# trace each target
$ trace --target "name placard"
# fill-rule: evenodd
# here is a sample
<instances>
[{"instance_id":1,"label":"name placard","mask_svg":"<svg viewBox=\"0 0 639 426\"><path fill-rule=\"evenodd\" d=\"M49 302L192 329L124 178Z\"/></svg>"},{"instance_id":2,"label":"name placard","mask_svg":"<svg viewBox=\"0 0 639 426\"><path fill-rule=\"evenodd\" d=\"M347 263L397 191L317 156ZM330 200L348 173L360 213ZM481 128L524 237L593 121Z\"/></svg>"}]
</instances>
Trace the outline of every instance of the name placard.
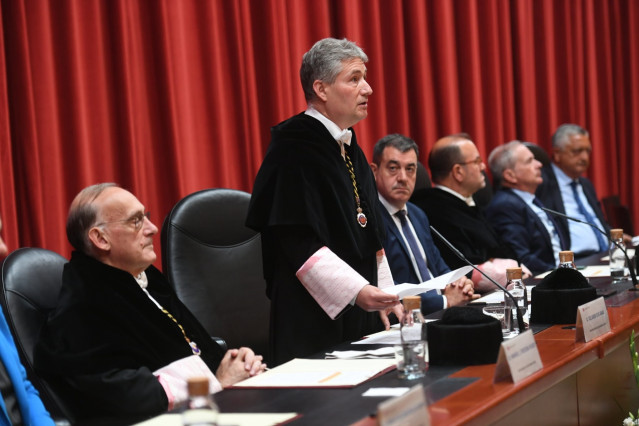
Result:
<instances>
[{"instance_id":1,"label":"name placard","mask_svg":"<svg viewBox=\"0 0 639 426\"><path fill-rule=\"evenodd\" d=\"M533 335L532 330L527 330L515 338L502 342L499 353L494 378L494 382L504 381L511 378L515 384L539 370L543 367L537 346Z\"/></svg>"},{"instance_id":2,"label":"name placard","mask_svg":"<svg viewBox=\"0 0 639 426\"><path fill-rule=\"evenodd\" d=\"M577 311L576 332L576 342L588 342L595 338L611 331L610 323L604 298L599 298L579 306Z\"/></svg>"},{"instance_id":3,"label":"name placard","mask_svg":"<svg viewBox=\"0 0 639 426\"><path fill-rule=\"evenodd\" d=\"M405 425L426 426L430 426L430 419L427 407L424 391L422 384L418 384L403 395L384 401L378 405L377 419L380 426L401 426Z\"/></svg>"}]
</instances>

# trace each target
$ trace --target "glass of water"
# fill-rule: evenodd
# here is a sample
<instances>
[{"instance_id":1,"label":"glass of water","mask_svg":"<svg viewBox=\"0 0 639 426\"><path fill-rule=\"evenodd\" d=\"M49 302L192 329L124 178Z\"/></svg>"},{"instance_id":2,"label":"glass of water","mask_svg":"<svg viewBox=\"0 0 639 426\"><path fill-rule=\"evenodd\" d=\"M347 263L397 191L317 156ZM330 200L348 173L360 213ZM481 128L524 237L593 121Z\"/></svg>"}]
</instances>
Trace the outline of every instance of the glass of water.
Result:
<instances>
[{"instance_id":1,"label":"glass of water","mask_svg":"<svg viewBox=\"0 0 639 426\"><path fill-rule=\"evenodd\" d=\"M506 308L502 305L488 305L483 308L483 313L496 319L500 321L502 332L503 338L513 337L514 335L513 331L510 330L509 324L506 324L505 317L505 312Z\"/></svg>"}]
</instances>

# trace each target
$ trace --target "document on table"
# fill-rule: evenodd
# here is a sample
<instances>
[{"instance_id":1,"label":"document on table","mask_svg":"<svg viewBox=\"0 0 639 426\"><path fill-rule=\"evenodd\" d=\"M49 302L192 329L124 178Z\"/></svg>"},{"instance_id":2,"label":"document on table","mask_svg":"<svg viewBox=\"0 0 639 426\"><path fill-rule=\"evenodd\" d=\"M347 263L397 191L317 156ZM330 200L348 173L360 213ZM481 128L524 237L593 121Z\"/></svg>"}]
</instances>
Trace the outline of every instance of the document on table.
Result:
<instances>
[{"instance_id":1,"label":"document on table","mask_svg":"<svg viewBox=\"0 0 639 426\"><path fill-rule=\"evenodd\" d=\"M299 387L306 388L337 387L353 387L373 377L391 370L397 365L394 359L306 359L296 358L286 363L236 384L232 387L243 388Z\"/></svg>"},{"instance_id":2,"label":"document on table","mask_svg":"<svg viewBox=\"0 0 639 426\"><path fill-rule=\"evenodd\" d=\"M460 268L419 284L412 284L408 283L398 284L394 286L384 288L381 290L389 294L398 295L402 299L407 296L417 295L430 290L439 289L444 289L446 285L457 280L470 272L473 268L469 265Z\"/></svg>"},{"instance_id":3,"label":"document on table","mask_svg":"<svg viewBox=\"0 0 639 426\"><path fill-rule=\"evenodd\" d=\"M390 330L386 330L375 333L365 336L360 340L352 342L352 344L364 344L368 345L373 344L396 345L401 344L401 340L399 324L392 325ZM435 321L438 319L425 319L425 323Z\"/></svg>"},{"instance_id":4,"label":"document on table","mask_svg":"<svg viewBox=\"0 0 639 426\"><path fill-rule=\"evenodd\" d=\"M355 350L341 351L335 351L325 354L325 359L369 359L390 358L394 358L395 353L393 347L386 346L381 348L362 351Z\"/></svg>"},{"instance_id":5,"label":"document on table","mask_svg":"<svg viewBox=\"0 0 639 426\"><path fill-rule=\"evenodd\" d=\"M610 276L610 272L609 265L591 265L586 267L582 269L577 269L583 275L588 278L593 277L603 277ZM536 276L534 277L537 279L542 279L555 270L550 270Z\"/></svg>"},{"instance_id":6,"label":"document on table","mask_svg":"<svg viewBox=\"0 0 639 426\"><path fill-rule=\"evenodd\" d=\"M237 426L272 426L285 423L298 416L298 413L220 413L218 416L218 426L230 425ZM164 414L138 424L135 426L183 426L182 414Z\"/></svg>"},{"instance_id":7,"label":"document on table","mask_svg":"<svg viewBox=\"0 0 639 426\"><path fill-rule=\"evenodd\" d=\"M490 293L478 299L474 300L470 302L471 304L475 303L480 304L489 304L504 303L504 293L501 289ZM532 289L536 286L526 286L527 290L527 296L529 303L531 300Z\"/></svg>"}]
</instances>

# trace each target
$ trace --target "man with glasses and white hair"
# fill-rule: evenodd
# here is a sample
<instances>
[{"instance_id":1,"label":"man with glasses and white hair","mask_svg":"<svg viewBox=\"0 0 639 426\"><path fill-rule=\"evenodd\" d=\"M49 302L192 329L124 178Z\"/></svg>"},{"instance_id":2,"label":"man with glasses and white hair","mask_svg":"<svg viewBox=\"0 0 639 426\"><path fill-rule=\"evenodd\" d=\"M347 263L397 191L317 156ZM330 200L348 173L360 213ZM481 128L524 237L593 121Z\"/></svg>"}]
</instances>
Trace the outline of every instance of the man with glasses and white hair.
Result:
<instances>
[{"instance_id":1,"label":"man with glasses and white hair","mask_svg":"<svg viewBox=\"0 0 639 426\"><path fill-rule=\"evenodd\" d=\"M152 264L156 259L153 238L159 230L150 220L141 202L132 194L114 184L107 183L90 186L79 193L71 204L67 222L67 237L76 250L64 268L62 285L57 306L50 314L35 349L35 369L49 379L70 406L75 408L79 423L109 417L109 424L125 424L164 412L187 398L186 379L192 376L207 376L210 381L210 391L214 392L263 371L262 357L247 348L233 349L226 352L214 341L198 321L178 299L164 276Z\"/></svg>"},{"instance_id":2,"label":"man with glasses and white hair","mask_svg":"<svg viewBox=\"0 0 639 426\"><path fill-rule=\"evenodd\" d=\"M467 134L461 133L447 136L440 139L435 143L430 152L428 162L434 187L416 191L410 201L426 212L432 226L446 238L471 262L475 264L485 273L502 284L506 284L506 268L518 267L517 255L508 242L503 239L492 227L476 204L473 195L487 185L483 171L486 167L476 146ZM454 269L467 265L439 239L434 239L445 262ZM496 286L474 269L471 278L477 292L484 292L494 290ZM523 266L525 279L529 274L527 268Z\"/></svg>"},{"instance_id":3,"label":"man with glasses and white hair","mask_svg":"<svg viewBox=\"0 0 639 426\"><path fill-rule=\"evenodd\" d=\"M592 148L588 131L577 124L561 124L552 137L552 163L542 169L543 183L537 188L536 195L544 204L548 208L585 221L607 232L609 228L604 218L596 192L590 180L582 176L589 167ZM577 256L586 256L591 254L608 250L608 243L606 237L588 225L557 216L556 219L563 232L568 236L570 249Z\"/></svg>"}]
</instances>

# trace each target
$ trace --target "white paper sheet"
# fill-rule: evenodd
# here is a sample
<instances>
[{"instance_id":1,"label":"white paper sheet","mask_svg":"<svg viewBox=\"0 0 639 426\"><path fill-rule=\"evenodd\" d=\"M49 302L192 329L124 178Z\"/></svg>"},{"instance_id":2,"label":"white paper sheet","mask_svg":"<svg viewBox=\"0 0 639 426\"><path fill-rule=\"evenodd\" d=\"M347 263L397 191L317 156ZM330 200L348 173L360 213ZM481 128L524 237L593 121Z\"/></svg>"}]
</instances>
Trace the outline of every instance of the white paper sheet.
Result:
<instances>
[{"instance_id":1,"label":"white paper sheet","mask_svg":"<svg viewBox=\"0 0 639 426\"><path fill-rule=\"evenodd\" d=\"M417 295L433 289L444 289L446 285L457 280L465 275L473 269L471 266L465 266L458 269L439 276L430 280L417 284L404 283L382 289L385 292L390 294L397 295L402 299L407 296Z\"/></svg>"},{"instance_id":2,"label":"white paper sheet","mask_svg":"<svg viewBox=\"0 0 639 426\"><path fill-rule=\"evenodd\" d=\"M292 419L298 415L297 413L220 413L218 416L218 425L223 426L229 425L238 426L272 426L284 423ZM138 424L136 426L182 426L182 414L164 414Z\"/></svg>"},{"instance_id":3,"label":"white paper sheet","mask_svg":"<svg viewBox=\"0 0 639 426\"><path fill-rule=\"evenodd\" d=\"M394 358L394 351L392 347L383 347L381 348L363 351L352 350L346 351L334 351L330 353L326 353L325 356L326 359L367 359L390 358Z\"/></svg>"},{"instance_id":4,"label":"white paper sheet","mask_svg":"<svg viewBox=\"0 0 639 426\"><path fill-rule=\"evenodd\" d=\"M235 384L236 388L257 387L350 387L355 386L373 377L382 372L395 367L395 359L363 359L351 360L329 359L303 359L297 358L253 377Z\"/></svg>"},{"instance_id":5,"label":"white paper sheet","mask_svg":"<svg viewBox=\"0 0 639 426\"><path fill-rule=\"evenodd\" d=\"M501 290L497 290L482 297L469 303L482 303L489 304L504 303L504 292ZM536 286L526 286L527 290L527 296L529 303L531 300L531 291Z\"/></svg>"}]
</instances>

